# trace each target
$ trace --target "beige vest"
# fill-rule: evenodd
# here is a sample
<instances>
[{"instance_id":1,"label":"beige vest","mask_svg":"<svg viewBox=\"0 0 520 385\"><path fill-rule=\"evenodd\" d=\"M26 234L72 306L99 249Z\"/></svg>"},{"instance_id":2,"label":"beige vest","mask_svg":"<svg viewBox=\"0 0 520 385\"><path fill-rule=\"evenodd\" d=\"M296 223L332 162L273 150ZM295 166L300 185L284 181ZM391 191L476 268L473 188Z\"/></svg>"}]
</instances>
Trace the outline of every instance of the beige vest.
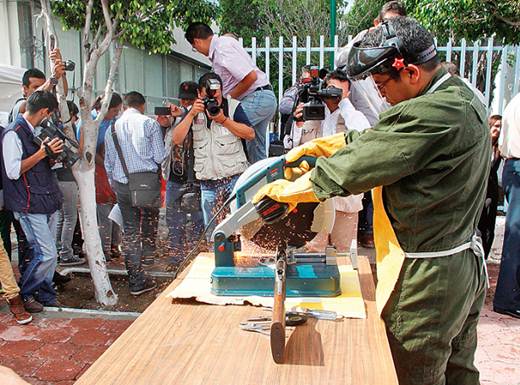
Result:
<instances>
[{"instance_id":1,"label":"beige vest","mask_svg":"<svg viewBox=\"0 0 520 385\"><path fill-rule=\"evenodd\" d=\"M193 121L192 127L195 161L194 168L197 180L216 180L236 175L245 171L249 165L243 147L241 139L222 125L212 121L209 130L207 127L207 116L203 113L199 113ZM229 117L233 117L236 109L240 103L236 100L228 98L228 105Z\"/></svg>"}]
</instances>

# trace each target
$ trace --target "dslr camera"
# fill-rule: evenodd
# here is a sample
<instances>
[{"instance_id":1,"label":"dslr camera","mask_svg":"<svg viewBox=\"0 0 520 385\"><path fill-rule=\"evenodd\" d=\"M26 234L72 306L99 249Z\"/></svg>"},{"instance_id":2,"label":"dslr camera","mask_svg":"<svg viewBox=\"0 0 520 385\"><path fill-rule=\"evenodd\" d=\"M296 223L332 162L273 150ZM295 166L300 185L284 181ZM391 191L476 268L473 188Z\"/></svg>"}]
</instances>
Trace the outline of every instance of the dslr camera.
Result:
<instances>
[{"instance_id":1,"label":"dslr camera","mask_svg":"<svg viewBox=\"0 0 520 385\"><path fill-rule=\"evenodd\" d=\"M216 79L207 79L205 86L206 96L203 101L205 108L210 116L215 116L219 114L221 107L215 97L216 91L220 89L220 82Z\"/></svg>"},{"instance_id":2,"label":"dslr camera","mask_svg":"<svg viewBox=\"0 0 520 385\"><path fill-rule=\"evenodd\" d=\"M64 142L63 151L57 154L53 153L47 146L46 151L49 157L57 162L61 162L70 168L79 160L78 150L79 146L75 140L71 139L50 119L46 119L42 121L40 125L42 129L36 137L35 135L34 141L39 147L47 137L49 141L55 138L59 138Z\"/></svg>"},{"instance_id":3,"label":"dslr camera","mask_svg":"<svg viewBox=\"0 0 520 385\"><path fill-rule=\"evenodd\" d=\"M335 87L323 88L323 82L319 77L319 69L317 66L313 66L310 71L311 77L303 79L301 85L299 85L298 94L296 105L300 103L304 103L302 121L313 120L325 120L325 106L323 103L323 99L337 98L341 100L342 94L342 90Z\"/></svg>"}]
</instances>

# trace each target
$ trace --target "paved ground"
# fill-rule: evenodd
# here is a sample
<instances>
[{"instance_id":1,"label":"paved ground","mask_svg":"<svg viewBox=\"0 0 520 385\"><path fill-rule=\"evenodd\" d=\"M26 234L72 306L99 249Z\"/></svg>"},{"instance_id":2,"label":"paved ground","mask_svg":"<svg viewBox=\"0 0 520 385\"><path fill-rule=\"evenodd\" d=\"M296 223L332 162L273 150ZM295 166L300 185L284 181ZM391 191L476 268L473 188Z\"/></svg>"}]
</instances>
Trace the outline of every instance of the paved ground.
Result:
<instances>
[{"instance_id":1,"label":"paved ground","mask_svg":"<svg viewBox=\"0 0 520 385\"><path fill-rule=\"evenodd\" d=\"M111 320L80 318L69 319L38 318L29 325L21 326L17 325L8 314L2 313L0 317L0 364L11 368L31 384L38 385L66 385L73 384L78 377L99 357L132 322L127 320Z\"/></svg>"},{"instance_id":2,"label":"paved ground","mask_svg":"<svg viewBox=\"0 0 520 385\"><path fill-rule=\"evenodd\" d=\"M0 350L0 364L10 367L32 384L39 385L59 385L72 384L113 342L133 322L127 320L72 318L37 317L30 325L18 326L7 312L7 305L0 305ZM492 287L483 310L478 328L479 340L475 363L481 374L481 385L520 385L520 320L515 319L492 312L491 302L498 271L498 260L496 256L500 256L503 237L503 218L499 217L493 255L488 262ZM360 254L372 254L370 250L361 249Z\"/></svg>"}]
</instances>

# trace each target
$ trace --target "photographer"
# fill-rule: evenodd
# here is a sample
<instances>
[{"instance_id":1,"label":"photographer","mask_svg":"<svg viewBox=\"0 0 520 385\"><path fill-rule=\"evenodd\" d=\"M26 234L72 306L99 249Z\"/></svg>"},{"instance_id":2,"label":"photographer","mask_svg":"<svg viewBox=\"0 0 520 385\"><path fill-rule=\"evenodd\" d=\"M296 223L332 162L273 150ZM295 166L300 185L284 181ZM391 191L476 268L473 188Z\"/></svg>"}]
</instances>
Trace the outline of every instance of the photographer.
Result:
<instances>
[{"instance_id":1,"label":"photographer","mask_svg":"<svg viewBox=\"0 0 520 385\"><path fill-rule=\"evenodd\" d=\"M363 114L355 109L349 99L350 89L346 74L339 69L328 74L325 80L326 90L336 90L338 97L322 97L326 117L322 120L314 120L302 121L304 104L300 102L293 115L297 120L293 125L293 143L294 147L319 137L328 136L341 132L360 131L370 127L368 120ZM362 208L362 194L345 197L335 197L334 202L336 213L334 226L330 234L330 243L328 233L320 233L306 245L307 250L322 252L329 243L335 245L338 251L345 252L349 250L352 240L356 238L358 217L358 213Z\"/></svg>"},{"instance_id":2,"label":"photographer","mask_svg":"<svg viewBox=\"0 0 520 385\"><path fill-rule=\"evenodd\" d=\"M56 293L51 283L57 262L57 251L49 221L51 215L61 207L63 198L47 157L59 155L63 150L63 141L57 138L45 139L41 145L37 145L34 130L58 108L58 103L54 95L46 91L36 91L27 99L26 110L23 115L18 115L14 122L10 124L3 136L2 145L4 163L2 170L5 204L7 209L13 212L15 218L19 221L33 252L32 257L22 274L20 281L21 292L27 312L37 312L43 310L42 304L46 306L57 306Z\"/></svg>"},{"instance_id":3,"label":"photographer","mask_svg":"<svg viewBox=\"0 0 520 385\"><path fill-rule=\"evenodd\" d=\"M205 226L209 223L215 209L227 199L239 175L247 169L248 164L242 140L252 141L255 137L255 132L239 102L231 98L224 99L222 95L222 80L217 74L209 72L203 75L199 80L199 96L186 116L173 130L173 143L178 146L183 143L191 128L193 135L194 157L195 157L194 168L196 175L196 179L200 181L201 189L202 207Z\"/></svg>"},{"instance_id":4,"label":"photographer","mask_svg":"<svg viewBox=\"0 0 520 385\"><path fill-rule=\"evenodd\" d=\"M187 81L180 84L179 89L179 98L181 102L181 108L171 104L170 115L157 115L157 120L165 132L165 141L166 157L162 165L163 179L167 181L166 190L166 220L169 230L170 266L174 267L178 265L191 249L203 230L203 217L200 202L200 183L195 179L193 137L191 128L181 145L174 145L172 139L174 124L179 123L187 113L198 97L198 83ZM187 201L190 197L194 198L192 202Z\"/></svg>"},{"instance_id":5,"label":"photographer","mask_svg":"<svg viewBox=\"0 0 520 385\"><path fill-rule=\"evenodd\" d=\"M8 122L11 123L15 120L18 115L24 113L26 109L25 104L28 97L38 90L42 90L51 92L58 83L59 78L63 78L64 82L64 92L66 96L68 92L68 86L65 74L68 68L62 59L60 50L57 48L52 50L49 56L50 60L55 62L52 71L53 76L47 79L44 73L38 69L34 68L29 69L22 75L22 93L23 97L17 100L9 115Z\"/></svg>"}]
</instances>

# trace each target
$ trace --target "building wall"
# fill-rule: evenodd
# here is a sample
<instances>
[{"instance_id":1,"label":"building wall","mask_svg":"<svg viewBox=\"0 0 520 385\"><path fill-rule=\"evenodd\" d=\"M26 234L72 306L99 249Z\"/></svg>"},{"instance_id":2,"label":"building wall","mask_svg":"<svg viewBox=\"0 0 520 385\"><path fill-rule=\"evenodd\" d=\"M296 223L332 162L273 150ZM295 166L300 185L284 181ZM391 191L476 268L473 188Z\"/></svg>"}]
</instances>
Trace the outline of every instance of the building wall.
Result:
<instances>
[{"instance_id":1,"label":"building wall","mask_svg":"<svg viewBox=\"0 0 520 385\"><path fill-rule=\"evenodd\" d=\"M172 46L172 55L150 55L146 51L130 47L124 48L114 87L117 92L138 91L146 96L148 112L153 112L153 106L160 105L166 100L175 101L181 81L196 80L209 69L209 62L203 56L188 49L181 30L175 32L178 43ZM39 11L35 3L24 0L0 0L0 46L8 48L9 55L0 55L0 64L14 65L26 68L35 67L50 73L48 61L48 51L44 44L43 31L43 23L37 23L35 16ZM63 31L60 21L56 20L54 22L60 47L64 60L73 60L76 64L75 72L67 74L69 86L69 99L73 98L77 103L77 89L81 84L83 71L81 45L81 35L79 31ZM100 58L94 83L96 94L103 93L108 75L112 54L112 50Z\"/></svg>"}]
</instances>

